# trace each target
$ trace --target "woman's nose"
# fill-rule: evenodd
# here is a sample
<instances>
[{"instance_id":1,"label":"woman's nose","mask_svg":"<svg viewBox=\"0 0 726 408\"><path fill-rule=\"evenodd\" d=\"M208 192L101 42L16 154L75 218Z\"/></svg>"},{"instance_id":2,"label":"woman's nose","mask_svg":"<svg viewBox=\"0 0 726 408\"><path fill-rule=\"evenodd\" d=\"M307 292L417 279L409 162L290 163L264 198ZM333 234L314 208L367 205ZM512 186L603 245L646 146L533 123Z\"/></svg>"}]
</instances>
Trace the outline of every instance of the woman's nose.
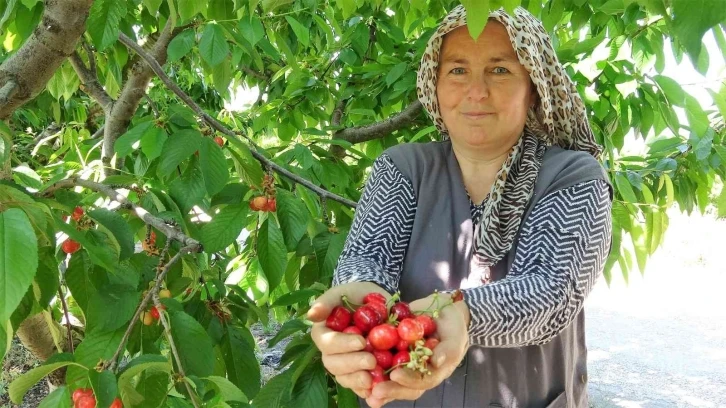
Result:
<instances>
[{"instance_id":1,"label":"woman's nose","mask_svg":"<svg viewBox=\"0 0 726 408\"><path fill-rule=\"evenodd\" d=\"M470 84L468 92L468 96L470 99L477 100L489 97L490 91L490 87L485 77L474 78Z\"/></svg>"}]
</instances>

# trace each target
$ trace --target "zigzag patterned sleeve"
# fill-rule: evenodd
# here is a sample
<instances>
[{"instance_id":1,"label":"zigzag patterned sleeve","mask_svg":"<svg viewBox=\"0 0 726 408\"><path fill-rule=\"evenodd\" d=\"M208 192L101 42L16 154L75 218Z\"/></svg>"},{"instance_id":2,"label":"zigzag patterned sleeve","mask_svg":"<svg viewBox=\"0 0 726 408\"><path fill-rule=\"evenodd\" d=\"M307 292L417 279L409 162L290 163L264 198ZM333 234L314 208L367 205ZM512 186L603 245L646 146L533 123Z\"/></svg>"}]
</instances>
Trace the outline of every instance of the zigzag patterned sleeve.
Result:
<instances>
[{"instance_id":1,"label":"zigzag patterned sleeve","mask_svg":"<svg viewBox=\"0 0 726 408\"><path fill-rule=\"evenodd\" d=\"M350 282L374 282L392 294L397 290L405 254L412 231L416 207L416 201L413 185L398 169L389 157L384 154L375 161L373 169L357 207L353 223L334 273L333 286Z\"/></svg>"},{"instance_id":2,"label":"zigzag patterned sleeve","mask_svg":"<svg viewBox=\"0 0 726 408\"><path fill-rule=\"evenodd\" d=\"M535 207L523 226L513 265L506 278L483 286L464 290L464 298L470 310L471 320L469 331L470 344L488 347L519 347L546 343L568 326L583 307L583 303L602 271L610 249L612 235L611 214L612 201L608 184L601 180L593 180L548 194Z\"/></svg>"}]
</instances>

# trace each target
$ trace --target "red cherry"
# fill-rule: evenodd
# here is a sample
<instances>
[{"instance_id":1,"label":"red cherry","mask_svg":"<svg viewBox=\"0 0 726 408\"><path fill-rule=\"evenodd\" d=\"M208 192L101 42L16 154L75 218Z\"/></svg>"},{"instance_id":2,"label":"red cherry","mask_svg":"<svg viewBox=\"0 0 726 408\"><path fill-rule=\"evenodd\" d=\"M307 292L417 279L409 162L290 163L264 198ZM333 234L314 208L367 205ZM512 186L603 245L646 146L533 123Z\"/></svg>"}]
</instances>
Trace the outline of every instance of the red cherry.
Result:
<instances>
[{"instance_id":1,"label":"red cherry","mask_svg":"<svg viewBox=\"0 0 726 408\"><path fill-rule=\"evenodd\" d=\"M404 302L396 302L391 308L391 315L395 315L398 321L402 321L404 319L413 317L413 314L412 314L408 304Z\"/></svg>"},{"instance_id":2,"label":"red cherry","mask_svg":"<svg viewBox=\"0 0 726 408\"><path fill-rule=\"evenodd\" d=\"M364 305L356 310L353 315L353 319L355 326L359 328L363 334L367 333L381 322L382 318L376 310L368 305Z\"/></svg>"},{"instance_id":3,"label":"red cherry","mask_svg":"<svg viewBox=\"0 0 726 408\"><path fill-rule=\"evenodd\" d=\"M72 216L73 220L77 222L80 221L80 220L84 214L84 210L80 206L76 206L73 211Z\"/></svg>"},{"instance_id":4,"label":"red cherry","mask_svg":"<svg viewBox=\"0 0 726 408\"><path fill-rule=\"evenodd\" d=\"M88 388L79 388L74 391L72 395L72 399L74 403L79 399L84 396L90 396L94 395L92 389Z\"/></svg>"},{"instance_id":5,"label":"red cherry","mask_svg":"<svg viewBox=\"0 0 726 408\"><path fill-rule=\"evenodd\" d=\"M156 237L156 235L154 231L151 231L149 238L149 244L151 245L155 245Z\"/></svg>"},{"instance_id":6,"label":"red cherry","mask_svg":"<svg viewBox=\"0 0 726 408\"><path fill-rule=\"evenodd\" d=\"M218 136L214 138L215 143L221 147L223 147L224 143L224 139L222 137Z\"/></svg>"},{"instance_id":7,"label":"red cherry","mask_svg":"<svg viewBox=\"0 0 726 408\"><path fill-rule=\"evenodd\" d=\"M152 307L150 310L150 315L151 315L153 319L157 320L160 319L160 314L159 310L155 307Z\"/></svg>"},{"instance_id":8,"label":"red cherry","mask_svg":"<svg viewBox=\"0 0 726 408\"><path fill-rule=\"evenodd\" d=\"M392 365L393 367L405 365L406 363L410 362L410 355L408 351L400 351L394 355L392 361Z\"/></svg>"},{"instance_id":9,"label":"red cherry","mask_svg":"<svg viewBox=\"0 0 726 408\"><path fill-rule=\"evenodd\" d=\"M376 292L372 292L368 294L363 298L363 303L366 304L376 301L381 303L386 304L386 298L380 293Z\"/></svg>"},{"instance_id":10,"label":"red cherry","mask_svg":"<svg viewBox=\"0 0 726 408\"><path fill-rule=\"evenodd\" d=\"M370 373L372 377L372 385L374 386L378 383L386 381L389 379L387 374L385 374L384 369L380 366L377 365L374 369L370 371Z\"/></svg>"},{"instance_id":11,"label":"red cherry","mask_svg":"<svg viewBox=\"0 0 726 408\"><path fill-rule=\"evenodd\" d=\"M369 352L371 353L375 351L375 349L372 345L369 338L367 336L366 339L366 345L364 349L364 351Z\"/></svg>"},{"instance_id":12,"label":"red cherry","mask_svg":"<svg viewBox=\"0 0 726 408\"><path fill-rule=\"evenodd\" d=\"M387 308L385 304L377 301L373 301L371 302L366 304L366 306L368 306L376 310L381 317L382 315L382 319L384 320L388 317L388 312Z\"/></svg>"},{"instance_id":13,"label":"red cherry","mask_svg":"<svg viewBox=\"0 0 726 408\"><path fill-rule=\"evenodd\" d=\"M428 349L432 350L439 344L439 340L435 338L427 338L425 342L424 347L428 348Z\"/></svg>"},{"instance_id":14,"label":"red cherry","mask_svg":"<svg viewBox=\"0 0 726 408\"><path fill-rule=\"evenodd\" d=\"M428 337L429 336L436 332L437 327L435 322L433 318L428 315L423 314L418 316L414 319L417 321L423 326L424 332L424 336Z\"/></svg>"},{"instance_id":15,"label":"red cherry","mask_svg":"<svg viewBox=\"0 0 726 408\"><path fill-rule=\"evenodd\" d=\"M392 366L393 354L388 350L376 350L372 352L376 359L378 367L379 366L386 370Z\"/></svg>"},{"instance_id":16,"label":"red cherry","mask_svg":"<svg viewBox=\"0 0 726 408\"><path fill-rule=\"evenodd\" d=\"M397 330L398 334L400 338L410 342L414 342L423 338L424 336L424 330L423 326L420 322L416 320L411 318L407 318L402 320L399 324Z\"/></svg>"},{"instance_id":17,"label":"red cherry","mask_svg":"<svg viewBox=\"0 0 726 408\"><path fill-rule=\"evenodd\" d=\"M264 210L267 206L267 198L263 196L260 196L253 198L250 203L250 208L255 211L260 211Z\"/></svg>"},{"instance_id":18,"label":"red cherry","mask_svg":"<svg viewBox=\"0 0 726 408\"><path fill-rule=\"evenodd\" d=\"M397 330L393 325L387 324L380 324L372 329L368 335L371 343L376 350L388 350L396 346L400 339Z\"/></svg>"},{"instance_id":19,"label":"red cherry","mask_svg":"<svg viewBox=\"0 0 726 408\"><path fill-rule=\"evenodd\" d=\"M340 306L335 306L332 311L326 320L326 326L331 329L338 332L342 331L347 328L350 324L351 320L351 312L344 307Z\"/></svg>"},{"instance_id":20,"label":"red cherry","mask_svg":"<svg viewBox=\"0 0 726 408\"><path fill-rule=\"evenodd\" d=\"M362 336L363 334L359 328L355 326L349 326L342 330L343 333L360 335Z\"/></svg>"},{"instance_id":21,"label":"red cherry","mask_svg":"<svg viewBox=\"0 0 726 408\"><path fill-rule=\"evenodd\" d=\"M274 197L267 200L267 204L264 209L265 211L274 212L276 211L276 200Z\"/></svg>"},{"instance_id":22,"label":"red cherry","mask_svg":"<svg viewBox=\"0 0 726 408\"><path fill-rule=\"evenodd\" d=\"M111 408L122 408L123 406L122 402L119 397L115 398L110 407Z\"/></svg>"},{"instance_id":23,"label":"red cherry","mask_svg":"<svg viewBox=\"0 0 726 408\"><path fill-rule=\"evenodd\" d=\"M96 400L94 396L92 395L82 395L75 403L75 408L95 408L96 406Z\"/></svg>"},{"instance_id":24,"label":"red cherry","mask_svg":"<svg viewBox=\"0 0 726 408\"><path fill-rule=\"evenodd\" d=\"M80 243L79 243L70 238L63 242L63 243L61 247L62 251L66 253L67 254L72 254L78 251L81 247Z\"/></svg>"},{"instance_id":25,"label":"red cherry","mask_svg":"<svg viewBox=\"0 0 726 408\"><path fill-rule=\"evenodd\" d=\"M408 341L401 339L396 346L396 349L400 351L404 351L408 352L410 344Z\"/></svg>"}]
</instances>

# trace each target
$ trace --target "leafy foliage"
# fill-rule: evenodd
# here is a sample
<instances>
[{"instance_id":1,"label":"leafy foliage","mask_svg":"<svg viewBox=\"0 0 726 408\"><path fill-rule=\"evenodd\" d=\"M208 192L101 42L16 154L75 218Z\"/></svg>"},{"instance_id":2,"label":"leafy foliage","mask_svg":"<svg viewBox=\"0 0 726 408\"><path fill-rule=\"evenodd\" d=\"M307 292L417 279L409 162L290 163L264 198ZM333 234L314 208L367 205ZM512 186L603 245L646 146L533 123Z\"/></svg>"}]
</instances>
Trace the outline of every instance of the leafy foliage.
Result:
<instances>
[{"instance_id":1,"label":"leafy foliage","mask_svg":"<svg viewBox=\"0 0 726 408\"><path fill-rule=\"evenodd\" d=\"M143 62L121 43L122 34L151 48L168 24L174 36L163 51L165 72L201 109L230 130L222 134L156 77L138 106L112 119L126 126L116 139L104 141L103 130L110 120L88 83L69 62L60 67L43 92L0 125L0 337L0 357L22 321L34 310L50 309L57 322L64 311L57 294L59 285L72 314L85 324L84 339L71 354L60 354L12 384L10 395L16 403L30 386L57 368L66 367L66 384L48 396L43 406L67 406L73 389L92 386L103 406L117 396L129 407L188 406L201 403L214 406L284 407L356 406L355 396L326 376L303 319L311 298L328 288L355 210L280 173L282 169L332 194L357 201L371 164L387 148L397 144L436 140L436 132L420 111L409 121L395 116L415 102L416 66L437 23L458 1L342 0L197 1L193 0L95 0L77 54L102 89L113 100L138 91ZM626 278L636 263L642 274L668 229L667 210L675 205L687 212L716 205L721 216L726 215L726 188L713 198L714 187L726 179L725 131L726 87L711 92L715 106L702 106L683 85L664 74L666 47L680 60L686 55L701 72L726 52L726 9L711 0L574 0L461 0L470 13L468 27L474 37L484 30L488 9L524 7L543 20L560 58L586 103L591 124L605 151L602 159L615 187L613 248L606 264L606 279L617 262ZM22 46L42 17L43 1L0 1L4 12L0 20L0 63ZM272 319L283 325L270 344L292 337L282 359L283 372L263 384L250 325ZM164 325L142 323L161 287L169 290L173 299L162 299ZM366 134L366 127L390 118L400 126L386 134ZM276 212L250 209L250 200L263 196L276 199ZM713 33L721 50L712 56L701 43L705 32ZM68 256L60 248L68 238L79 242L82 249ZM641 155L626 153L636 141L645 144ZM258 99L239 104L240 88ZM116 162L104 163L101 153L111 148ZM79 219L67 218L77 206L85 210ZM347 135L364 134L363 142Z\"/></svg>"}]
</instances>

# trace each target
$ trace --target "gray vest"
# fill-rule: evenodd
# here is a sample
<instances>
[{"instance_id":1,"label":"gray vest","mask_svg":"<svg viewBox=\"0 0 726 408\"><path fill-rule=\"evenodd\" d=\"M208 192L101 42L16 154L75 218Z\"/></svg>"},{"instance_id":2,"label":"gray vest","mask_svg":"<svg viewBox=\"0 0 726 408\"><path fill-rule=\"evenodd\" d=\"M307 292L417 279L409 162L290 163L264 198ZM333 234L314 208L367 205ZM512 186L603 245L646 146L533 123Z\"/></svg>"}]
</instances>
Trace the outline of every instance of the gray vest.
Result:
<instances>
[{"instance_id":1,"label":"gray vest","mask_svg":"<svg viewBox=\"0 0 726 408\"><path fill-rule=\"evenodd\" d=\"M514 348L486 348L479 346L471 346L464 360L450 378L415 401L395 401L385 407L513 407L587 407L587 379L584 311L581 311L570 326L545 345ZM449 141L421 144L405 144L392 147L386 151L401 172L412 181L417 201L417 207L412 233L405 258L399 286L403 300L412 301L429 295L436 290L455 290L469 273L474 241L470 207L459 165ZM550 147L545 154L533 196L524 215L525 221L540 199L550 193L586 181L597 179L608 180L602 166L587 153L565 150L558 147ZM511 268L518 243L515 239L512 249L492 270L493 280L503 279Z\"/></svg>"}]
</instances>

